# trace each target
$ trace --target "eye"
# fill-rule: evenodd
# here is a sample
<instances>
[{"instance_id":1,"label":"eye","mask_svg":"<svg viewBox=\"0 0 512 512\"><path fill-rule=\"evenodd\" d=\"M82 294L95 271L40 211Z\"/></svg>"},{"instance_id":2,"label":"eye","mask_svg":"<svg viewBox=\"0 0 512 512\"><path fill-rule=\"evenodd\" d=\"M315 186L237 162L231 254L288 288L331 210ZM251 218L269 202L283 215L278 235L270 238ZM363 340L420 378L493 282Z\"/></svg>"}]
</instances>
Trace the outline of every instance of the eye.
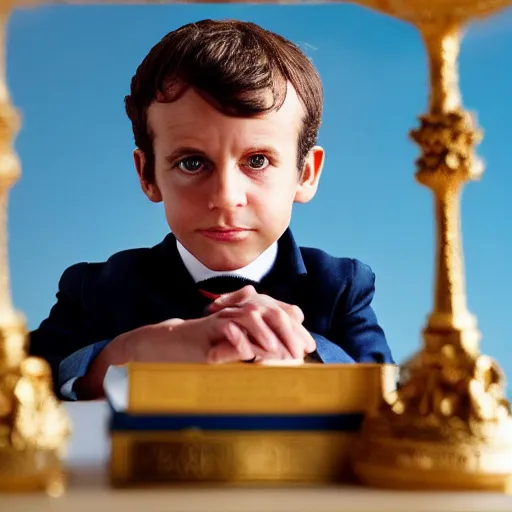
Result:
<instances>
[{"instance_id":1,"label":"eye","mask_svg":"<svg viewBox=\"0 0 512 512\"><path fill-rule=\"evenodd\" d=\"M251 169L255 169L257 170L266 168L269 164L269 161L267 157L261 154L255 154L250 156L247 160L247 164Z\"/></svg>"},{"instance_id":2,"label":"eye","mask_svg":"<svg viewBox=\"0 0 512 512\"><path fill-rule=\"evenodd\" d=\"M180 170L186 173L192 174L197 173L203 170L206 165L205 159L200 156L189 156L180 160L176 165Z\"/></svg>"}]
</instances>

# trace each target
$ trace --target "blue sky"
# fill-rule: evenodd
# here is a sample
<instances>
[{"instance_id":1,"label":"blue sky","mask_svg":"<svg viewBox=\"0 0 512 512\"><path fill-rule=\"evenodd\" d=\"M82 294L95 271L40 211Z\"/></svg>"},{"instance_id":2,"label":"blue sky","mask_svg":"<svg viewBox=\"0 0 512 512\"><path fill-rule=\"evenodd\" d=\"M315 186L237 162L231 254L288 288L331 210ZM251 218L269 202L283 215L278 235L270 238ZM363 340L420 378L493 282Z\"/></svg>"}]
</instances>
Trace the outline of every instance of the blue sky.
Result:
<instances>
[{"instance_id":1,"label":"blue sky","mask_svg":"<svg viewBox=\"0 0 512 512\"><path fill-rule=\"evenodd\" d=\"M300 244L320 247L335 255L355 257L367 262L377 274L375 307L398 362L419 347L421 330L432 303L433 235L432 199L429 192L414 182L414 160L419 153L406 134L417 125L417 116L426 110L427 80L425 55L417 32L406 24L352 5L276 6L232 5L48 7L16 12L10 22L8 38L8 78L14 102L25 119L15 144L23 165L23 177L10 194L9 219L12 284L15 306L26 314L32 329L47 315L54 301L58 279L65 268L78 261L101 261L120 249L154 245L168 232L161 206L149 203L139 189L131 158L133 143L131 129L123 109L123 99L137 65L161 36L185 23L204 18L234 18L254 21L297 42L315 62L325 84L326 108L320 139L328 154L319 194L312 203L295 208L292 228ZM512 153L509 149L512 79L510 64L512 11L470 28L464 42L461 60L462 88L466 107L476 111L486 136L478 151L488 166L481 182L467 185L463 198L463 226L470 311L477 314L483 335L483 351L497 357L512 376L511 331L507 318L511 316L512 208Z\"/></svg>"}]
</instances>

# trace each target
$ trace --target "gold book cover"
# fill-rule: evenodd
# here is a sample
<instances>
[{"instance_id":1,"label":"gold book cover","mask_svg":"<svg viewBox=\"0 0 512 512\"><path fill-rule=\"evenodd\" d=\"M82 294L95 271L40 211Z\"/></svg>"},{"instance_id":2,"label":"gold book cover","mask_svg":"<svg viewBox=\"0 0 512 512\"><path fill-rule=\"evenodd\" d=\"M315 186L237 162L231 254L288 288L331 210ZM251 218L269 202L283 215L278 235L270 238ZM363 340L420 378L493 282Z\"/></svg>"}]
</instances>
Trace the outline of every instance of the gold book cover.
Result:
<instances>
[{"instance_id":1,"label":"gold book cover","mask_svg":"<svg viewBox=\"0 0 512 512\"><path fill-rule=\"evenodd\" d=\"M127 411L131 414L186 413L221 414L268 413L291 414L322 414L346 412L365 411L374 406L383 394L395 388L397 367L393 365L363 364L352 365L342 364L323 365L317 364L303 364L294 366L233 364L220 366L195 364L131 363L127 365L128 395Z\"/></svg>"},{"instance_id":2,"label":"gold book cover","mask_svg":"<svg viewBox=\"0 0 512 512\"><path fill-rule=\"evenodd\" d=\"M110 469L110 482L113 487L152 486L198 484L254 485L261 484L314 484L348 482L353 478L350 469L350 450L357 432L301 431L264 432L260 431L191 431L181 432L116 432L112 434Z\"/></svg>"},{"instance_id":3,"label":"gold book cover","mask_svg":"<svg viewBox=\"0 0 512 512\"><path fill-rule=\"evenodd\" d=\"M265 366L241 364L216 366L205 365L145 364L128 364L123 370L125 377L126 407L118 408L111 401L112 411L110 423L111 447L110 473L112 486L121 486L196 483L310 483L346 481L350 476L349 468L350 450L359 431L365 414L382 399L382 395L395 389L397 368L392 365L331 365Z\"/></svg>"}]
</instances>

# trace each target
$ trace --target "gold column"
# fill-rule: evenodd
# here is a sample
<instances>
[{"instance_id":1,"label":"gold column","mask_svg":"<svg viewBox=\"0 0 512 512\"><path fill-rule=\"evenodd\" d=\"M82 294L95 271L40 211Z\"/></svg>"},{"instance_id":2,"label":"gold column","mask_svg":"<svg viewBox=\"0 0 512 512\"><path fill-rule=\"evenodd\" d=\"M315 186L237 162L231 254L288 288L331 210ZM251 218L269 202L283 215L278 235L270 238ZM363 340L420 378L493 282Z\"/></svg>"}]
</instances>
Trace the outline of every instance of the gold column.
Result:
<instances>
[{"instance_id":1,"label":"gold column","mask_svg":"<svg viewBox=\"0 0 512 512\"><path fill-rule=\"evenodd\" d=\"M457 65L461 34L461 19L454 18L455 5L439 1L439 9L425 16L425 11L416 23L423 37L429 60L431 89L428 113L420 117L420 127L410 134L423 152L417 162L416 180L433 191L436 226L436 245L434 306L423 332L424 346L417 354L402 366L398 390L385 398L379 409L367 418L355 456L355 471L364 483L376 486L412 489L466 489L503 490L507 488L512 472L512 422L509 405L505 398L504 376L496 362L478 352L479 333L475 317L469 313L466 303L465 279L460 222L460 197L464 182L479 178L484 168L474 154L474 147L481 138L473 117L462 108ZM411 15L414 6L423 2L405 2ZM446 10L445 16L441 16L443 4Z\"/></svg>"},{"instance_id":2,"label":"gold column","mask_svg":"<svg viewBox=\"0 0 512 512\"><path fill-rule=\"evenodd\" d=\"M424 332L425 344L434 352L449 343L473 356L477 354L479 337L475 318L467 311L463 255L460 224L460 198L464 182L481 177L483 166L473 153L474 145L482 138L471 115L462 109L458 83L457 62L460 40L460 29L456 24L443 27L424 25L422 31L430 62L431 92L429 113L421 117L421 127L410 134L422 150L422 155L418 160L416 177L418 182L431 189L434 195L434 205L436 221L436 241L437 247L435 277L434 307Z\"/></svg>"},{"instance_id":3,"label":"gold column","mask_svg":"<svg viewBox=\"0 0 512 512\"><path fill-rule=\"evenodd\" d=\"M50 369L45 361L27 356L27 334L24 317L13 309L10 290L7 242L7 206L9 189L20 177L20 164L11 144L19 128L19 116L10 103L5 74L5 55L6 27L11 7L2 2L0 6L0 492L11 491L44 490L52 495L59 495L64 489L64 476L61 469L60 459L69 431L69 422L60 404L53 395Z\"/></svg>"}]
</instances>

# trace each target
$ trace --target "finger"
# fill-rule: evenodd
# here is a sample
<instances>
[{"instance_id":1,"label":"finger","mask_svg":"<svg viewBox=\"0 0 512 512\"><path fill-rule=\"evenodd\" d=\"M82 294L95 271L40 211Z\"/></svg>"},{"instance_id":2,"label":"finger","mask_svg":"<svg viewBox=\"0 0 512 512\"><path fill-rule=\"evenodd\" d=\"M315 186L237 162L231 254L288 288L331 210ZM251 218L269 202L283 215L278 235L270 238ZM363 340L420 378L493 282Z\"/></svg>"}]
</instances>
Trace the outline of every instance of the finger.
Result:
<instances>
[{"instance_id":1,"label":"finger","mask_svg":"<svg viewBox=\"0 0 512 512\"><path fill-rule=\"evenodd\" d=\"M293 359L304 357L305 344L303 338L294 327L293 322L289 315L284 312L280 307L273 310L267 310L263 316L263 318L272 331L277 335L281 342L287 349Z\"/></svg>"},{"instance_id":2,"label":"finger","mask_svg":"<svg viewBox=\"0 0 512 512\"><path fill-rule=\"evenodd\" d=\"M301 323L304 321L304 315L302 311L298 306L285 303L263 294L257 294L257 299L254 295L251 290L248 290L245 295L235 291L234 294L228 294L224 295L209 305L207 309L211 313L217 312L227 307L241 307L249 301L258 301L259 304L271 307L279 306L287 313Z\"/></svg>"},{"instance_id":3,"label":"finger","mask_svg":"<svg viewBox=\"0 0 512 512\"><path fill-rule=\"evenodd\" d=\"M247 331L247 335L251 342L259 346L276 358L283 359L292 359L304 357L307 345L311 345L310 335L297 320L290 318L285 311L277 306L277 302L269 298L274 309L264 309L253 303L249 303L239 308L226 308L219 314L229 318Z\"/></svg>"},{"instance_id":4,"label":"finger","mask_svg":"<svg viewBox=\"0 0 512 512\"><path fill-rule=\"evenodd\" d=\"M279 307L293 318L294 318L301 323L304 321L304 315L302 311L298 306L289 304L285 302L280 301L270 296L263 294L258 294L256 298L252 296L248 298L248 301L257 301L261 305L266 307L271 308Z\"/></svg>"},{"instance_id":5,"label":"finger","mask_svg":"<svg viewBox=\"0 0 512 512\"><path fill-rule=\"evenodd\" d=\"M293 318L301 324L304 320L304 315L302 311L298 306L294 305L290 305L286 303L280 302L278 300L278 304Z\"/></svg>"},{"instance_id":6,"label":"finger","mask_svg":"<svg viewBox=\"0 0 512 512\"><path fill-rule=\"evenodd\" d=\"M223 309L223 306L218 305L215 301L208 305L206 309L207 309L208 313L215 313Z\"/></svg>"},{"instance_id":7,"label":"finger","mask_svg":"<svg viewBox=\"0 0 512 512\"><path fill-rule=\"evenodd\" d=\"M247 360L251 359L255 356L252 344L244 331L235 323L230 320L227 320L223 322L216 321L219 328L219 333L222 337L221 343L225 340L231 344L238 354L238 360Z\"/></svg>"},{"instance_id":8,"label":"finger","mask_svg":"<svg viewBox=\"0 0 512 512\"><path fill-rule=\"evenodd\" d=\"M248 285L239 290L231 293L223 294L218 298L210 305L208 309L212 312L227 307L234 307L241 304L245 303L250 297L254 297L257 293L255 289L252 285Z\"/></svg>"},{"instance_id":9,"label":"finger","mask_svg":"<svg viewBox=\"0 0 512 512\"><path fill-rule=\"evenodd\" d=\"M267 352L262 359L265 360L287 360L294 359L294 357L288 349L282 342L280 344L277 350L273 352Z\"/></svg>"},{"instance_id":10,"label":"finger","mask_svg":"<svg viewBox=\"0 0 512 512\"><path fill-rule=\"evenodd\" d=\"M302 349L302 355L299 357L304 357L305 355L315 351L316 349L316 343L314 339L307 329L301 323L296 321L297 320L292 319L291 322L293 333L293 342L297 349L298 350L294 353L298 355Z\"/></svg>"},{"instance_id":11,"label":"finger","mask_svg":"<svg viewBox=\"0 0 512 512\"><path fill-rule=\"evenodd\" d=\"M298 322L302 323L304 321L305 317L303 312L301 308L295 305L290 306L292 307L294 315Z\"/></svg>"},{"instance_id":12,"label":"finger","mask_svg":"<svg viewBox=\"0 0 512 512\"><path fill-rule=\"evenodd\" d=\"M264 358L257 363L263 366L292 366L304 364L304 358L294 359L276 359L268 358L266 359Z\"/></svg>"},{"instance_id":13,"label":"finger","mask_svg":"<svg viewBox=\"0 0 512 512\"><path fill-rule=\"evenodd\" d=\"M257 346L253 346L253 350L254 356L248 359L242 358L238 352L229 341L225 340L211 348L207 356L207 363L214 364L223 364L233 362L238 362L242 361L249 362L258 362L263 360L269 354Z\"/></svg>"},{"instance_id":14,"label":"finger","mask_svg":"<svg viewBox=\"0 0 512 512\"><path fill-rule=\"evenodd\" d=\"M246 335L252 344L258 345L264 350L270 352L275 352L279 347L281 343L276 334L263 319L259 308L254 304L247 304L239 308L227 308L218 313L221 318L229 318L229 320L245 330Z\"/></svg>"},{"instance_id":15,"label":"finger","mask_svg":"<svg viewBox=\"0 0 512 512\"><path fill-rule=\"evenodd\" d=\"M302 324L295 322L294 325L294 330L296 334L302 341L304 349L304 354L310 354L316 350L316 343L314 339L310 333L306 330Z\"/></svg>"},{"instance_id":16,"label":"finger","mask_svg":"<svg viewBox=\"0 0 512 512\"><path fill-rule=\"evenodd\" d=\"M241 359L240 355L238 351L229 341L226 340L214 346L208 351L206 362L210 364L223 364L227 363L240 361Z\"/></svg>"}]
</instances>

